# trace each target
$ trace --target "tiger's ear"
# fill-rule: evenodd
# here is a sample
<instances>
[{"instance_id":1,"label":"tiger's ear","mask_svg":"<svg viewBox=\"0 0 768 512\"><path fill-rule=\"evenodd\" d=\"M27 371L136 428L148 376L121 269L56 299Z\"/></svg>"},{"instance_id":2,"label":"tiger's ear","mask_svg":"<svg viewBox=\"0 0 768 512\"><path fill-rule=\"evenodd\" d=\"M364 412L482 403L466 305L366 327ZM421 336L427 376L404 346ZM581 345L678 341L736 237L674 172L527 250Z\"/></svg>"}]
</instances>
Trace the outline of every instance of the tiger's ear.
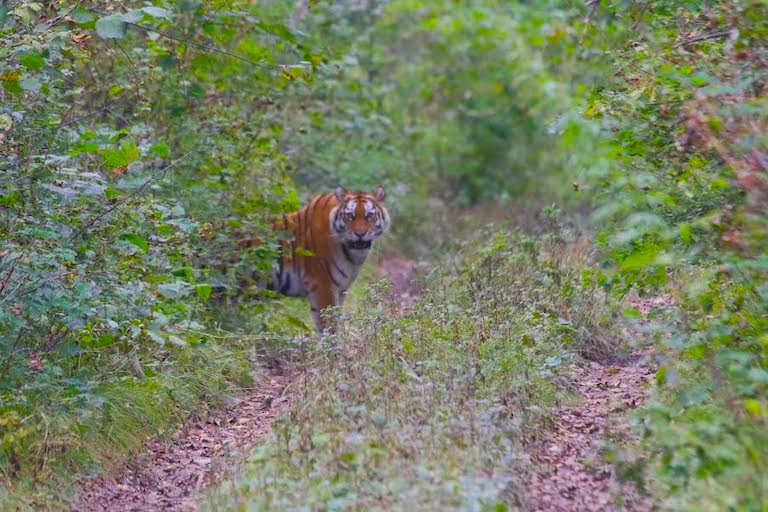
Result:
<instances>
[{"instance_id":1,"label":"tiger's ear","mask_svg":"<svg viewBox=\"0 0 768 512\"><path fill-rule=\"evenodd\" d=\"M347 193L346 189L340 186L339 186L334 190L336 198L340 204L343 203L345 197Z\"/></svg>"},{"instance_id":2,"label":"tiger's ear","mask_svg":"<svg viewBox=\"0 0 768 512\"><path fill-rule=\"evenodd\" d=\"M374 190L374 196L377 201L383 202L386 196L385 190L381 185Z\"/></svg>"}]
</instances>

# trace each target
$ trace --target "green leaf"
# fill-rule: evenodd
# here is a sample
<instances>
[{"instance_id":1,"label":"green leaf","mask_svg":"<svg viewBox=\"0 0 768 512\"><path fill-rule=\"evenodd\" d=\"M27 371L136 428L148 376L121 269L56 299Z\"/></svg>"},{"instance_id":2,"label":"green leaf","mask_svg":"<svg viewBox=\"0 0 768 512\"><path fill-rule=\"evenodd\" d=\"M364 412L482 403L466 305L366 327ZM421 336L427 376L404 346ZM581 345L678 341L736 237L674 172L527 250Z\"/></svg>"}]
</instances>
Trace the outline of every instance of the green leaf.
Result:
<instances>
[{"instance_id":1,"label":"green leaf","mask_svg":"<svg viewBox=\"0 0 768 512\"><path fill-rule=\"evenodd\" d=\"M94 17L93 14L86 10L81 8L77 8L72 11L71 15L75 23L81 25L86 24L93 21Z\"/></svg>"},{"instance_id":2,"label":"green leaf","mask_svg":"<svg viewBox=\"0 0 768 512\"><path fill-rule=\"evenodd\" d=\"M34 53L27 53L20 58L21 65L30 70L34 70L42 68L45 64L45 59L38 54Z\"/></svg>"},{"instance_id":3,"label":"green leaf","mask_svg":"<svg viewBox=\"0 0 768 512\"><path fill-rule=\"evenodd\" d=\"M130 143L121 145L119 148L106 148L102 150L103 164L105 168L110 169L126 166L136 160L140 154L139 148L135 144Z\"/></svg>"},{"instance_id":4,"label":"green leaf","mask_svg":"<svg viewBox=\"0 0 768 512\"><path fill-rule=\"evenodd\" d=\"M134 234L128 233L122 235L120 238L130 243L140 249L143 253L147 253L149 248L148 242L144 239Z\"/></svg>"},{"instance_id":5,"label":"green leaf","mask_svg":"<svg viewBox=\"0 0 768 512\"><path fill-rule=\"evenodd\" d=\"M153 341L157 343L161 346L164 346L165 342L165 339L160 335L152 331L147 331L147 336Z\"/></svg>"},{"instance_id":6,"label":"green leaf","mask_svg":"<svg viewBox=\"0 0 768 512\"><path fill-rule=\"evenodd\" d=\"M177 277L181 277L188 280L193 280L194 276L192 269L189 267L182 267L172 271L172 275Z\"/></svg>"},{"instance_id":7,"label":"green leaf","mask_svg":"<svg viewBox=\"0 0 768 512\"><path fill-rule=\"evenodd\" d=\"M25 91L32 92L39 92L41 87L41 83L39 79L35 78L25 78L19 82L19 86Z\"/></svg>"},{"instance_id":8,"label":"green leaf","mask_svg":"<svg viewBox=\"0 0 768 512\"><path fill-rule=\"evenodd\" d=\"M150 146L149 151L163 158L170 158L170 149L168 145L160 143L161 144L154 144Z\"/></svg>"},{"instance_id":9,"label":"green leaf","mask_svg":"<svg viewBox=\"0 0 768 512\"><path fill-rule=\"evenodd\" d=\"M124 20L124 16L121 14L117 15L110 15L99 19L96 23L96 31L99 36L104 39L115 39L124 37L126 33L126 24Z\"/></svg>"},{"instance_id":10,"label":"green leaf","mask_svg":"<svg viewBox=\"0 0 768 512\"><path fill-rule=\"evenodd\" d=\"M134 9L123 14L122 17L124 22L131 23L135 23L139 21L143 18L144 14L141 9Z\"/></svg>"},{"instance_id":11,"label":"green leaf","mask_svg":"<svg viewBox=\"0 0 768 512\"><path fill-rule=\"evenodd\" d=\"M204 300L208 300L210 298L212 290L212 286L209 284L201 284L196 286L195 291L196 295Z\"/></svg>"},{"instance_id":12,"label":"green leaf","mask_svg":"<svg viewBox=\"0 0 768 512\"><path fill-rule=\"evenodd\" d=\"M176 336L171 335L168 337L168 341L175 345L179 346L184 347L188 346L188 343L180 338Z\"/></svg>"},{"instance_id":13,"label":"green leaf","mask_svg":"<svg viewBox=\"0 0 768 512\"><path fill-rule=\"evenodd\" d=\"M302 320L290 314L285 317L286 322L290 325L301 329L308 330L312 329Z\"/></svg>"},{"instance_id":14,"label":"green leaf","mask_svg":"<svg viewBox=\"0 0 768 512\"><path fill-rule=\"evenodd\" d=\"M158 285L158 292L164 297L170 299L177 299L185 296L190 292L188 283L181 281L178 282L162 284Z\"/></svg>"},{"instance_id":15,"label":"green leaf","mask_svg":"<svg viewBox=\"0 0 768 512\"><path fill-rule=\"evenodd\" d=\"M255 25L263 30L273 34L289 42L294 43L297 41L296 37L285 25L274 23L276 24L272 24L261 22L259 22Z\"/></svg>"},{"instance_id":16,"label":"green leaf","mask_svg":"<svg viewBox=\"0 0 768 512\"><path fill-rule=\"evenodd\" d=\"M18 94L23 93L23 90L19 83L19 79L9 79L7 80L2 80L3 85L3 89L7 92L14 94Z\"/></svg>"},{"instance_id":17,"label":"green leaf","mask_svg":"<svg viewBox=\"0 0 768 512\"><path fill-rule=\"evenodd\" d=\"M13 126L13 122L11 117L7 114L0 114L0 131L3 131L8 130Z\"/></svg>"},{"instance_id":18,"label":"green leaf","mask_svg":"<svg viewBox=\"0 0 768 512\"><path fill-rule=\"evenodd\" d=\"M759 400L753 399L749 399L744 402L745 409L752 415L755 416L760 416L762 413L762 406Z\"/></svg>"},{"instance_id":19,"label":"green leaf","mask_svg":"<svg viewBox=\"0 0 768 512\"><path fill-rule=\"evenodd\" d=\"M691 241L692 237L691 231L691 227L689 223L684 222L679 225L679 231L681 240L688 245Z\"/></svg>"},{"instance_id":20,"label":"green leaf","mask_svg":"<svg viewBox=\"0 0 768 512\"><path fill-rule=\"evenodd\" d=\"M751 368L748 373L748 377L751 381L762 384L768 383L768 371L761 368Z\"/></svg>"},{"instance_id":21,"label":"green leaf","mask_svg":"<svg viewBox=\"0 0 768 512\"><path fill-rule=\"evenodd\" d=\"M691 77L691 84L697 87L701 87L709 83L711 77L707 74L703 72L698 72Z\"/></svg>"},{"instance_id":22,"label":"green leaf","mask_svg":"<svg viewBox=\"0 0 768 512\"><path fill-rule=\"evenodd\" d=\"M75 156L85 153L94 153L99 152L101 148L98 144L90 142L76 142L70 149L70 155Z\"/></svg>"},{"instance_id":23,"label":"green leaf","mask_svg":"<svg viewBox=\"0 0 768 512\"><path fill-rule=\"evenodd\" d=\"M157 18L172 19L172 13L169 11L163 8L152 6L144 7L141 10L146 13L153 17Z\"/></svg>"}]
</instances>

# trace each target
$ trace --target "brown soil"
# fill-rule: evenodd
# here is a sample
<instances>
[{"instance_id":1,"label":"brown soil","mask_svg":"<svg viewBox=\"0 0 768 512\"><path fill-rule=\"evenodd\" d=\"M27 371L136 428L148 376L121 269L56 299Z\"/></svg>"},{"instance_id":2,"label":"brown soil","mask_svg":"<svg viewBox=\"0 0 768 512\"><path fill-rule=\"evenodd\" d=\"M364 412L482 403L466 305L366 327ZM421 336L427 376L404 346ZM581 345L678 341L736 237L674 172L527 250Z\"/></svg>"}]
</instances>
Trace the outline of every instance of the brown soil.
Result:
<instances>
[{"instance_id":1,"label":"brown soil","mask_svg":"<svg viewBox=\"0 0 768 512\"><path fill-rule=\"evenodd\" d=\"M587 362L571 371L569 386L581 399L576 406L563 408L556 419L554 427L534 449L533 458L542 470L531 477L528 483L527 509L534 511L572 512L583 511L647 511L652 509L652 499L640 494L631 484L620 481L612 467L601 458L599 451L608 435L628 440L632 436L626 417L627 411L644 404L655 372L652 351L646 349L635 351L620 364L603 364L596 362ZM669 296L633 300L633 306L645 316L652 310L665 308L672 302Z\"/></svg>"},{"instance_id":2,"label":"brown soil","mask_svg":"<svg viewBox=\"0 0 768 512\"><path fill-rule=\"evenodd\" d=\"M88 512L116 511L125 512L171 511L190 511L195 510L199 491L226 474L231 461L269 432L272 421L291 406L291 394L285 392L292 379L290 374L278 368L269 370L254 389L243 391L238 398L239 402L232 408L218 412L207 418L183 427L169 443L152 442L142 454L109 474L90 480L83 485L77 500L71 507L71 511Z\"/></svg>"},{"instance_id":3,"label":"brown soil","mask_svg":"<svg viewBox=\"0 0 768 512\"><path fill-rule=\"evenodd\" d=\"M396 312L401 314L409 310L413 305L420 295L420 290L417 278L417 266L416 262L395 256L389 256L382 259L379 263L378 268L378 272L381 277L387 276L390 280L390 284L389 296Z\"/></svg>"}]
</instances>

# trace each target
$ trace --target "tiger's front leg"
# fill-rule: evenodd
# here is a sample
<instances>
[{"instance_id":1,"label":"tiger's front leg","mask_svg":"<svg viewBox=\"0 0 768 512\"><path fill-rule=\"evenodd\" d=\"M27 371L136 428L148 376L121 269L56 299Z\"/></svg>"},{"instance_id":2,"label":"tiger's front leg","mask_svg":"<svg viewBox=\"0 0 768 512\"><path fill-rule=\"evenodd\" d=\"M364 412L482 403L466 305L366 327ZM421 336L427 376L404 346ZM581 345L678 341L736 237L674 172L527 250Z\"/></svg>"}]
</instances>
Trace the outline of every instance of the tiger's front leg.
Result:
<instances>
[{"instance_id":1,"label":"tiger's front leg","mask_svg":"<svg viewBox=\"0 0 768 512\"><path fill-rule=\"evenodd\" d=\"M337 294L333 292L330 280L318 280L317 282L310 284L308 292L312 315L318 330L320 334L331 333L335 330L334 322L323 313L329 308L340 305L336 298Z\"/></svg>"}]
</instances>

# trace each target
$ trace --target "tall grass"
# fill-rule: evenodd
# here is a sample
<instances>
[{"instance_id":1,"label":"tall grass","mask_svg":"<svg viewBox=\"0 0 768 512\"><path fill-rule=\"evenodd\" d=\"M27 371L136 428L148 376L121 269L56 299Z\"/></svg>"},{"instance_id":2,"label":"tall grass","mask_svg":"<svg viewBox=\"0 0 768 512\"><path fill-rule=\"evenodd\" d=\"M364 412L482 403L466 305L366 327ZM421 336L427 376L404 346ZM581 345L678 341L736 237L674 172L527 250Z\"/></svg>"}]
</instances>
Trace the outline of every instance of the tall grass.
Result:
<instances>
[{"instance_id":1,"label":"tall grass","mask_svg":"<svg viewBox=\"0 0 768 512\"><path fill-rule=\"evenodd\" d=\"M145 378L139 379L126 370L112 372L109 379L68 385L65 379L44 373L33 389L18 389L16 397L4 397L25 403L12 403L18 411L21 404L26 416L14 416L16 423L7 430L13 433L12 443L4 442L2 455L6 460L0 488L0 510L33 510L62 506L75 489L72 484L85 475L110 468L143 447L148 440L167 436L177 429L181 421L192 415L202 415L211 407L221 406L239 384L249 382L250 376L247 347L231 345L227 347L211 343L178 350L174 357L164 362L145 366Z\"/></svg>"}]
</instances>

